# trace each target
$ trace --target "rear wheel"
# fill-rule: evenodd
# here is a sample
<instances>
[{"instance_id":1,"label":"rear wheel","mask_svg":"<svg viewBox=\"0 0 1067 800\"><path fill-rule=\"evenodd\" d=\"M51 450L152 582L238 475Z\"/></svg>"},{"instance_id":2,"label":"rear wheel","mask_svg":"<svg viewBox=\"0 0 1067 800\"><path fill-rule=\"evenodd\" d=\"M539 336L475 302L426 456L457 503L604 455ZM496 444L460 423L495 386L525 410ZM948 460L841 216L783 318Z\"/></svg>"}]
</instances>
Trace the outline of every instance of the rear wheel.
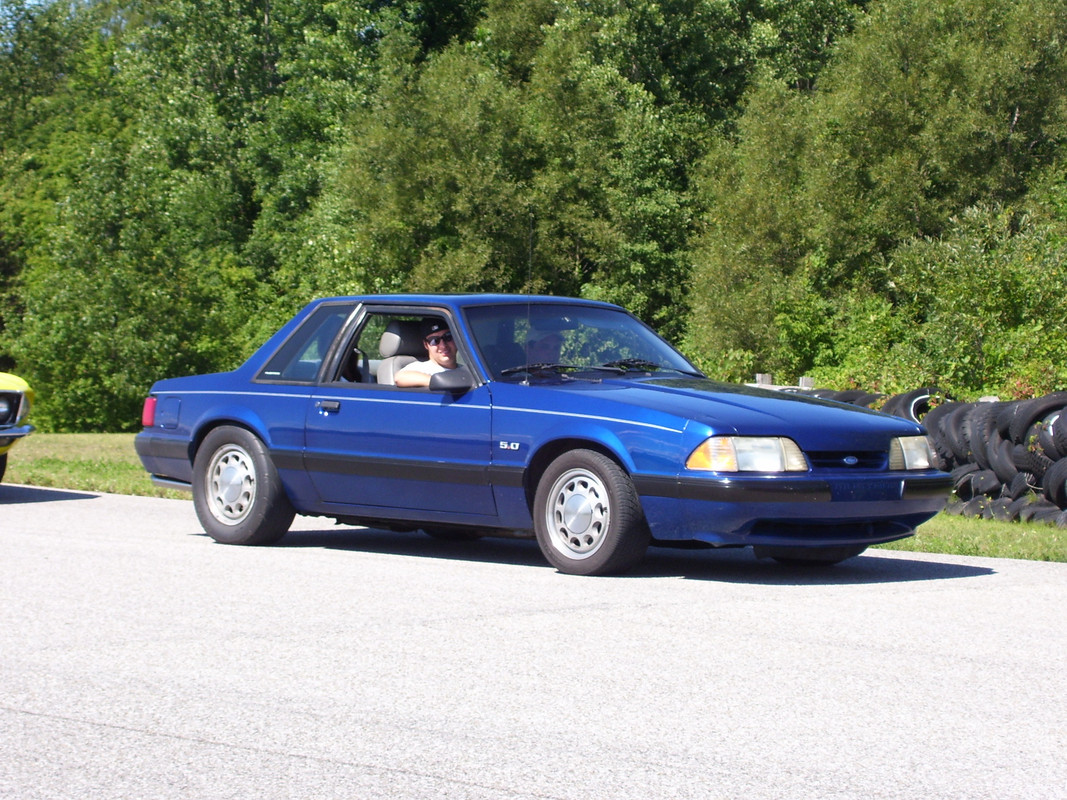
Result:
<instances>
[{"instance_id":1,"label":"rear wheel","mask_svg":"<svg viewBox=\"0 0 1067 800\"><path fill-rule=\"evenodd\" d=\"M637 564L644 556L651 538L631 477L615 462L601 453L588 450L574 450L564 454L551 463L538 484L534 505L535 532L541 551L552 565L565 574L602 575L623 572Z\"/></svg>"},{"instance_id":2,"label":"rear wheel","mask_svg":"<svg viewBox=\"0 0 1067 800\"><path fill-rule=\"evenodd\" d=\"M288 532L295 513L263 443L247 429L224 425L211 431L205 438L194 460L193 496L196 513L205 531L218 542L227 544L262 545L274 543Z\"/></svg>"}]
</instances>

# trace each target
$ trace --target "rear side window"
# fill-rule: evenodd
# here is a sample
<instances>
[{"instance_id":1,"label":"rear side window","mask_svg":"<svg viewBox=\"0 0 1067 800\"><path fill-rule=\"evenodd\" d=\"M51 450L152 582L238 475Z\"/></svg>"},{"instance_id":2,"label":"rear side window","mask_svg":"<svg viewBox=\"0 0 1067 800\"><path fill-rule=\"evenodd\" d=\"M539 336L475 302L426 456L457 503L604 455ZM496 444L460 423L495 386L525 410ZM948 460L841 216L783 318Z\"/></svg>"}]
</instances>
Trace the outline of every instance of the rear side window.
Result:
<instances>
[{"instance_id":1,"label":"rear side window","mask_svg":"<svg viewBox=\"0 0 1067 800\"><path fill-rule=\"evenodd\" d=\"M321 306L314 311L286 341L265 366L259 376L259 380L294 382L315 382L324 359L354 306L350 304L331 304Z\"/></svg>"}]
</instances>

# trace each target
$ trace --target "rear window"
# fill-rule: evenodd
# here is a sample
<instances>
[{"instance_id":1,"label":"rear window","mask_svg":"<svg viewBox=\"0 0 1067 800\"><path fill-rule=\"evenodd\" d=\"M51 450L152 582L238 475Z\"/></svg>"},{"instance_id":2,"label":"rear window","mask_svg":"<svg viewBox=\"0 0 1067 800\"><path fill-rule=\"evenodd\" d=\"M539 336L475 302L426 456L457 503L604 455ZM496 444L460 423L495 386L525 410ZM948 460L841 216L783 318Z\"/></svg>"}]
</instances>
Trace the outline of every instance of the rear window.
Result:
<instances>
[{"instance_id":1,"label":"rear window","mask_svg":"<svg viewBox=\"0 0 1067 800\"><path fill-rule=\"evenodd\" d=\"M354 307L350 304L331 304L321 306L314 311L286 341L260 372L259 379L269 381L300 382L315 382L328 351Z\"/></svg>"}]
</instances>

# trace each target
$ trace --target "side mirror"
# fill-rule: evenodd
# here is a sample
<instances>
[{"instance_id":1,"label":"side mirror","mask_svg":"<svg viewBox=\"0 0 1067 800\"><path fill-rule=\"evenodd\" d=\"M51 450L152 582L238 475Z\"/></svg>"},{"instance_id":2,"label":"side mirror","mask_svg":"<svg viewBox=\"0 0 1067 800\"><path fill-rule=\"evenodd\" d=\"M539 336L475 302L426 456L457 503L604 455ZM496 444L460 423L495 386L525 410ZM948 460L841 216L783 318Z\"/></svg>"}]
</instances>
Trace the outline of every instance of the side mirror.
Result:
<instances>
[{"instance_id":1,"label":"side mirror","mask_svg":"<svg viewBox=\"0 0 1067 800\"><path fill-rule=\"evenodd\" d=\"M455 395L463 394L475 387L475 379L469 368L464 365L451 370L446 370L430 376L429 387L430 391L445 392Z\"/></svg>"}]
</instances>

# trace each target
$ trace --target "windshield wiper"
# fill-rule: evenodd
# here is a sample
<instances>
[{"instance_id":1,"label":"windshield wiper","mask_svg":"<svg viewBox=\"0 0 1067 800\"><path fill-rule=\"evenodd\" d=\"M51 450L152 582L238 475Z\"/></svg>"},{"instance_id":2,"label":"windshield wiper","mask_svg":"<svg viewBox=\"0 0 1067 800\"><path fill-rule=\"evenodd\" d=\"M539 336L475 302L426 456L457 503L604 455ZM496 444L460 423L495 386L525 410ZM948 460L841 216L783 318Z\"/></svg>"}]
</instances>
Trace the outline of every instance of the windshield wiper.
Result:
<instances>
[{"instance_id":1,"label":"windshield wiper","mask_svg":"<svg viewBox=\"0 0 1067 800\"><path fill-rule=\"evenodd\" d=\"M590 366L549 362L541 362L519 365L500 370L500 376L508 376L523 373L554 373L561 376L570 377L569 373L587 371L608 371L619 374L624 374L630 372L652 372L667 371L699 377L703 377L700 373L687 371L639 358L630 358L608 362L602 365Z\"/></svg>"},{"instance_id":2,"label":"windshield wiper","mask_svg":"<svg viewBox=\"0 0 1067 800\"><path fill-rule=\"evenodd\" d=\"M657 371L663 368L660 364L645 359L635 358L629 358L612 361L601 365L597 368L612 369L616 369L622 372L637 371Z\"/></svg>"},{"instance_id":3,"label":"windshield wiper","mask_svg":"<svg viewBox=\"0 0 1067 800\"><path fill-rule=\"evenodd\" d=\"M608 362L602 365L597 369L613 369L623 373L632 371L649 372L668 371L695 377L704 377L698 372L664 365L644 359L636 358L629 358Z\"/></svg>"},{"instance_id":4,"label":"windshield wiper","mask_svg":"<svg viewBox=\"0 0 1067 800\"><path fill-rule=\"evenodd\" d=\"M552 372L561 373L569 371L583 369L580 367L568 364L545 362L539 362L535 363L525 364L507 368L500 371L501 376L510 375L525 372Z\"/></svg>"}]
</instances>

